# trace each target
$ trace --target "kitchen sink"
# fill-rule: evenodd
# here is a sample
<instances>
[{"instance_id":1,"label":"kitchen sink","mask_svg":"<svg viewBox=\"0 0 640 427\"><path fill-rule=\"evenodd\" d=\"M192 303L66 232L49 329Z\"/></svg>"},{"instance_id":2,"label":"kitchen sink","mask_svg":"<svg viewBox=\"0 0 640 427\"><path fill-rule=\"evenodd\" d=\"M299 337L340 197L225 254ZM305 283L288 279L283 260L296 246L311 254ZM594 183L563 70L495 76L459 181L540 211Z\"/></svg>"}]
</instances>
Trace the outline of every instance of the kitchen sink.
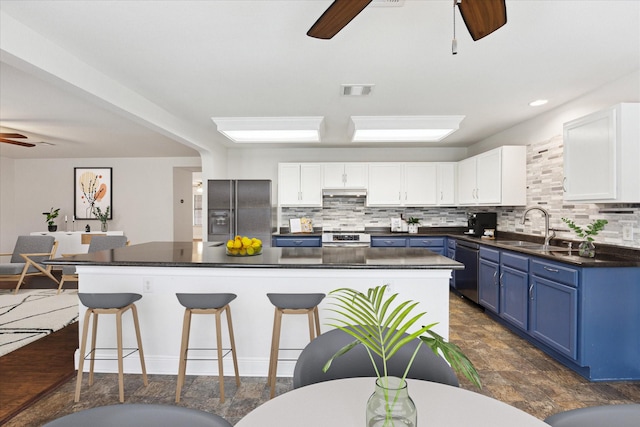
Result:
<instances>
[{"instance_id":1,"label":"kitchen sink","mask_svg":"<svg viewBox=\"0 0 640 427\"><path fill-rule=\"evenodd\" d=\"M565 252L570 250L564 247L555 246L547 245L542 244L533 242L516 240L510 241L497 241L499 244L507 246L518 247L524 249L535 251L556 252Z\"/></svg>"}]
</instances>

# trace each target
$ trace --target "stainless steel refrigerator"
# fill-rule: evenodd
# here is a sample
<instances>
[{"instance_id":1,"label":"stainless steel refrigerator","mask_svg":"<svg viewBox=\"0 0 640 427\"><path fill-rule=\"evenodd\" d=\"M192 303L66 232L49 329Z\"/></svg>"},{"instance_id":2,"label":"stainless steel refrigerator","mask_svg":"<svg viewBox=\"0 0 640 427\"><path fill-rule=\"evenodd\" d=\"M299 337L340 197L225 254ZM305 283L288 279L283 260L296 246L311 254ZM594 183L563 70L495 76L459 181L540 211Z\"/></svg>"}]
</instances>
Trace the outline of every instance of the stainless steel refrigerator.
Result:
<instances>
[{"instance_id":1,"label":"stainless steel refrigerator","mask_svg":"<svg viewBox=\"0 0 640 427\"><path fill-rule=\"evenodd\" d=\"M272 229L271 180L208 180L208 241L226 241L236 235L260 238L265 246L271 246Z\"/></svg>"}]
</instances>

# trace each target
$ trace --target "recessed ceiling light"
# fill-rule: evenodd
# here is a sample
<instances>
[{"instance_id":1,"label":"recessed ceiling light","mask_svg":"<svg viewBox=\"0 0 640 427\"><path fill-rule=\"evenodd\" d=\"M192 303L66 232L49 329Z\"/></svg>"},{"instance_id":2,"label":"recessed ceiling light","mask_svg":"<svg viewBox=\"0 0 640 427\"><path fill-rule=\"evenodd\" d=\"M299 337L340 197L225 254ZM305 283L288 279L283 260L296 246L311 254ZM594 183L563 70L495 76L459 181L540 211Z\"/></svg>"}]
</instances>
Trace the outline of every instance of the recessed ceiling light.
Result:
<instances>
[{"instance_id":1,"label":"recessed ceiling light","mask_svg":"<svg viewBox=\"0 0 640 427\"><path fill-rule=\"evenodd\" d=\"M457 130L464 116L351 116L350 131L353 135L352 142L431 142L440 141Z\"/></svg>"},{"instance_id":2,"label":"recessed ceiling light","mask_svg":"<svg viewBox=\"0 0 640 427\"><path fill-rule=\"evenodd\" d=\"M324 117L318 117L213 117L212 119L217 126L217 130L228 138L237 143L265 143L320 142L324 128Z\"/></svg>"},{"instance_id":3,"label":"recessed ceiling light","mask_svg":"<svg viewBox=\"0 0 640 427\"><path fill-rule=\"evenodd\" d=\"M535 107L544 105L549 101L545 99L537 99L539 100L531 101L529 104L529 106Z\"/></svg>"}]
</instances>

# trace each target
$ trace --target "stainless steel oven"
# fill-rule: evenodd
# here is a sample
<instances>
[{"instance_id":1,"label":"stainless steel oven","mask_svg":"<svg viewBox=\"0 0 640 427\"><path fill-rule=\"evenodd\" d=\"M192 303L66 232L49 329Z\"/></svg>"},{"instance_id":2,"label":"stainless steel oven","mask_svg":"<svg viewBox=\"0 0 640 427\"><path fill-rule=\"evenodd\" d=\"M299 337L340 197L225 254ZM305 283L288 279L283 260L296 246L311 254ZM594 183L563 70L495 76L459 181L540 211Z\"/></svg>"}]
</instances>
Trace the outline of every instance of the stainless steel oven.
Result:
<instances>
[{"instance_id":1,"label":"stainless steel oven","mask_svg":"<svg viewBox=\"0 0 640 427\"><path fill-rule=\"evenodd\" d=\"M322 247L370 247L371 243L371 237L368 233L360 232L337 231L335 232L325 232L322 236Z\"/></svg>"}]
</instances>

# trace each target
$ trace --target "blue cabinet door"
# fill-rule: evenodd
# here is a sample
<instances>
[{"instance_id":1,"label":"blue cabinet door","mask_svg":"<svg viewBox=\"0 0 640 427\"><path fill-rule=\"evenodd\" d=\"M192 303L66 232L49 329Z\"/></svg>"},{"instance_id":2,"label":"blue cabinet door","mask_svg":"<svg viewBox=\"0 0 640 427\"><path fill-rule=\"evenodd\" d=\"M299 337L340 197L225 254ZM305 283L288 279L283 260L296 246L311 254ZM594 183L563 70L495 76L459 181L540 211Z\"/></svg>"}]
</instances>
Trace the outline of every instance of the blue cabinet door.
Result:
<instances>
[{"instance_id":1,"label":"blue cabinet door","mask_svg":"<svg viewBox=\"0 0 640 427\"><path fill-rule=\"evenodd\" d=\"M499 264L487 259L480 258L479 264L478 281L478 296L480 305L492 311L497 314L500 308L500 290L498 277L499 271Z\"/></svg>"},{"instance_id":2,"label":"blue cabinet door","mask_svg":"<svg viewBox=\"0 0 640 427\"><path fill-rule=\"evenodd\" d=\"M578 360L577 349L577 330L578 316L577 312L578 302L578 289L540 277L532 275L530 308L531 316L530 332L534 337L574 360Z\"/></svg>"},{"instance_id":3,"label":"blue cabinet door","mask_svg":"<svg viewBox=\"0 0 640 427\"><path fill-rule=\"evenodd\" d=\"M371 236L371 247L406 247L407 238L403 237L393 237Z\"/></svg>"},{"instance_id":4,"label":"blue cabinet door","mask_svg":"<svg viewBox=\"0 0 640 427\"><path fill-rule=\"evenodd\" d=\"M525 331L528 329L528 296L529 290L528 286L529 278L528 272L521 271L505 265L501 265L500 274L500 287L501 291L500 296L500 316L521 329Z\"/></svg>"},{"instance_id":5,"label":"blue cabinet door","mask_svg":"<svg viewBox=\"0 0 640 427\"><path fill-rule=\"evenodd\" d=\"M321 237L317 236L297 237L286 237L278 236L273 238L273 246L278 247L321 247Z\"/></svg>"}]
</instances>

